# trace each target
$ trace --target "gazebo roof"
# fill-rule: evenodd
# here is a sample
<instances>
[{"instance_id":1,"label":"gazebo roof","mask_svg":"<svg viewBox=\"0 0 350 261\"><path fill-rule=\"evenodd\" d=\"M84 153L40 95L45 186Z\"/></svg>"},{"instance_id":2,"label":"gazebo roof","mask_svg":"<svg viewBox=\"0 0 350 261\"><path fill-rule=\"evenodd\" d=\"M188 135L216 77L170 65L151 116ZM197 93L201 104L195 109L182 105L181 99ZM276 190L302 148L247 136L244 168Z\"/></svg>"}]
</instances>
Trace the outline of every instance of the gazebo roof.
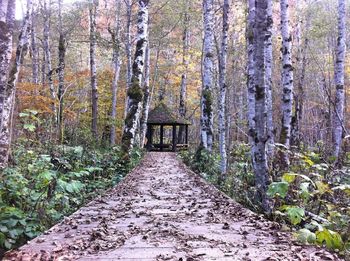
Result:
<instances>
[{"instance_id":1,"label":"gazebo roof","mask_svg":"<svg viewBox=\"0 0 350 261\"><path fill-rule=\"evenodd\" d=\"M178 116L169 108L162 102L156 106L153 110L149 112L148 120L147 123L150 124L167 124L171 125L173 124L184 125L190 125L190 122L184 118Z\"/></svg>"}]
</instances>

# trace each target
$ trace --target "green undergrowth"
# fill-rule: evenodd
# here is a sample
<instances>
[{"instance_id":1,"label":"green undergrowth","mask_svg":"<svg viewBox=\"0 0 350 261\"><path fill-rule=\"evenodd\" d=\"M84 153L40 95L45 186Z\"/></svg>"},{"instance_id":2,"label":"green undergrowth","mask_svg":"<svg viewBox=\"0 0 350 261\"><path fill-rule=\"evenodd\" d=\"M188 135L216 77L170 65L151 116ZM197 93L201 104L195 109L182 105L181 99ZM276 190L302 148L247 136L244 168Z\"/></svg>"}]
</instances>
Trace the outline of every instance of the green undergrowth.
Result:
<instances>
[{"instance_id":1,"label":"green undergrowth","mask_svg":"<svg viewBox=\"0 0 350 261\"><path fill-rule=\"evenodd\" d=\"M289 151L291 162L289 170L280 170L277 163L271 163L271 181L267 193L274 201L273 214L270 218L280 223L283 229L290 231L301 244L317 244L339 253L346 258L350 259L350 153L345 155L344 164L341 169L335 168L331 158L329 160L318 147L317 149L304 149L297 152ZM180 154L183 161L192 169L242 205L256 212L260 211L259 203L256 199L255 180L250 157L250 147L245 144L236 144L230 152L230 158L228 170L225 181L220 183L220 170L219 166L220 158L219 154L202 150L199 154L193 151L185 151Z\"/></svg>"},{"instance_id":2,"label":"green undergrowth","mask_svg":"<svg viewBox=\"0 0 350 261\"><path fill-rule=\"evenodd\" d=\"M17 145L13 153L12 166L5 169L0 173L0 250L4 250L14 248L24 244L27 240L32 239L58 222L64 217L74 212L85 203L93 199L120 181L139 161L142 156L142 152L138 150L133 151L129 161L124 163L120 147L115 147L108 149L94 149L77 146L72 147L64 145L33 149L28 149L28 141L23 145Z\"/></svg>"}]
</instances>

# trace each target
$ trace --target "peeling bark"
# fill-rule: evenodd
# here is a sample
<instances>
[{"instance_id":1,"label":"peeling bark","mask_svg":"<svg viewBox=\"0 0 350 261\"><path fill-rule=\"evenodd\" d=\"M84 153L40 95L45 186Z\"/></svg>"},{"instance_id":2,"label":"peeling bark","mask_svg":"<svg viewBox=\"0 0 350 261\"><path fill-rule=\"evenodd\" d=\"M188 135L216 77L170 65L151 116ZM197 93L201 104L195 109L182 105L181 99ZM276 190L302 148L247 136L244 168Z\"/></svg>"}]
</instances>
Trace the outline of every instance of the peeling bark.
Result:
<instances>
[{"instance_id":1,"label":"peeling bark","mask_svg":"<svg viewBox=\"0 0 350 261\"><path fill-rule=\"evenodd\" d=\"M122 148L125 153L129 153L135 144L134 145L137 126L139 122L143 98L142 81L143 70L145 62L145 55L146 49L148 42L148 6L149 0L139 0L138 3L139 9L138 14L137 29L137 40L134 61L132 68L133 71L131 81L131 85L128 89L127 94L129 101L128 111L127 115L125 119L124 129L122 139Z\"/></svg>"},{"instance_id":2,"label":"peeling bark","mask_svg":"<svg viewBox=\"0 0 350 261\"><path fill-rule=\"evenodd\" d=\"M39 84L39 50L37 44L37 38L35 28L35 17L34 10L33 8L31 15L31 45L32 65L32 82L35 84Z\"/></svg>"},{"instance_id":3,"label":"peeling bark","mask_svg":"<svg viewBox=\"0 0 350 261\"><path fill-rule=\"evenodd\" d=\"M150 89L150 53L149 44L146 49L146 53L145 58L146 61L145 66L144 73L143 94L144 94L143 101L142 112L140 122L140 144L141 148L145 143L145 140L147 128L147 124L148 116L150 105L151 98Z\"/></svg>"},{"instance_id":4,"label":"peeling bark","mask_svg":"<svg viewBox=\"0 0 350 261\"><path fill-rule=\"evenodd\" d=\"M204 33L203 54L203 63L202 82L201 105L201 147L209 151L213 150L212 149L213 141L213 98L212 91L215 84L213 71L214 73L214 33L213 35L214 19L213 0L203 0Z\"/></svg>"}]
</instances>

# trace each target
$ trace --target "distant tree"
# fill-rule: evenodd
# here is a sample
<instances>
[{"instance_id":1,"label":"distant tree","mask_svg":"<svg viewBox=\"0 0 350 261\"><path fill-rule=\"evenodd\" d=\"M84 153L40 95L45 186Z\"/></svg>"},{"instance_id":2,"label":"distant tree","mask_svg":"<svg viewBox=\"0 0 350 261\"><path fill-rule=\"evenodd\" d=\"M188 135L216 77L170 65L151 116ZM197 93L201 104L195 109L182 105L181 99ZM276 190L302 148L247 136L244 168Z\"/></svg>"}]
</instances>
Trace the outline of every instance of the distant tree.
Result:
<instances>
[{"instance_id":1,"label":"distant tree","mask_svg":"<svg viewBox=\"0 0 350 261\"><path fill-rule=\"evenodd\" d=\"M90 70L91 92L92 117L91 122L92 133L96 141L98 138L98 97L97 82L96 59L96 20L98 0L90 0L89 8L90 28Z\"/></svg>"},{"instance_id":2,"label":"distant tree","mask_svg":"<svg viewBox=\"0 0 350 261\"><path fill-rule=\"evenodd\" d=\"M111 118L110 139L110 143L112 146L115 145L116 133L116 128L117 110L116 105L117 107L117 98L118 82L120 77L120 73L121 65L122 61L120 52L121 46L120 47L121 41L120 37L121 17L120 13L121 9L121 0L115 0L116 10L114 30L109 30L112 38L113 50L113 65L114 73L112 85L112 99Z\"/></svg>"}]
</instances>

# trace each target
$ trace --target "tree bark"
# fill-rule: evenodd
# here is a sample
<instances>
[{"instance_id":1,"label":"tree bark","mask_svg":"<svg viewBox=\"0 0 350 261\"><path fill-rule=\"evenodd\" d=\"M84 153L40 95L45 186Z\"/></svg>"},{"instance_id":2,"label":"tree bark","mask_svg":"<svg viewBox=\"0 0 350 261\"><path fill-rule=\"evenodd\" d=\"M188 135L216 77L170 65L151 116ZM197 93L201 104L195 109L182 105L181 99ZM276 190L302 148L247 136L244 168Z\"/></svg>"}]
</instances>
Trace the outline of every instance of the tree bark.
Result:
<instances>
[{"instance_id":1,"label":"tree bark","mask_svg":"<svg viewBox=\"0 0 350 261\"><path fill-rule=\"evenodd\" d=\"M346 27L345 20L345 0L338 0L338 35L336 52L336 56L334 76L334 80L336 89L335 100L335 111L333 117L333 132L334 150L333 155L338 162L342 141L343 136L344 116L344 102L345 98L344 87L344 65L346 49L345 39L345 31Z\"/></svg>"},{"instance_id":2,"label":"tree bark","mask_svg":"<svg viewBox=\"0 0 350 261\"><path fill-rule=\"evenodd\" d=\"M273 112L272 88L272 66L273 62L272 41L272 32L273 28L272 27L273 23L272 12L272 1L268 1L267 12L267 34L265 46L265 55L266 63L265 68L266 82L267 106L267 120L268 140L267 145L268 158L269 160L273 158L274 150L274 135Z\"/></svg>"},{"instance_id":3,"label":"tree bark","mask_svg":"<svg viewBox=\"0 0 350 261\"><path fill-rule=\"evenodd\" d=\"M39 50L37 46L37 38L35 28L35 17L34 8L31 13L31 45L32 65L32 82L35 84L39 84Z\"/></svg>"},{"instance_id":4,"label":"tree bark","mask_svg":"<svg viewBox=\"0 0 350 261\"><path fill-rule=\"evenodd\" d=\"M213 150L212 149L213 141L213 96L212 91L214 87L214 54L213 50L214 38L213 29L214 25L213 20L214 16L213 9L213 0L203 0L204 32L203 55L203 63L202 82L201 105L201 147L209 151Z\"/></svg>"},{"instance_id":5,"label":"tree bark","mask_svg":"<svg viewBox=\"0 0 350 261\"><path fill-rule=\"evenodd\" d=\"M58 92L57 96L58 102L57 126L58 128L58 137L60 142L63 142L64 136L64 126L63 122L64 104L64 98L65 72L65 65L66 43L66 36L63 30L62 17L62 0L58 0L59 6L59 12L58 16L59 22L59 31L58 54Z\"/></svg>"},{"instance_id":6,"label":"tree bark","mask_svg":"<svg viewBox=\"0 0 350 261\"><path fill-rule=\"evenodd\" d=\"M131 82L132 83L127 92L127 94L129 101L128 111L127 115L125 119L124 129L122 139L122 148L124 152L128 154L134 146L136 129L139 122L141 108L143 99L142 78L143 73L143 69L145 62L145 57L146 49L148 42L148 6L149 0L139 0L138 3L139 9L138 13L137 32L137 40L135 53L133 67L132 65L133 70Z\"/></svg>"},{"instance_id":7,"label":"tree bark","mask_svg":"<svg viewBox=\"0 0 350 261\"><path fill-rule=\"evenodd\" d=\"M53 73L51 57L50 42L50 10L51 6L50 5L50 0L49 3L49 7L47 7L47 0L43 0L43 14L44 22L43 37L44 59L46 64L47 70L47 78L50 92L52 101L51 107L53 114L56 118L55 122L57 122L57 110L55 102L57 98L56 97L56 92L53 81Z\"/></svg>"},{"instance_id":8,"label":"tree bark","mask_svg":"<svg viewBox=\"0 0 350 261\"><path fill-rule=\"evenodd\" d=\"M253 55L254 53L254 75L255 97L255 109L254 124L255 126L253 136L253 145L252 149L253 153L253 167L255 175L255 180L258 200L261 202L262 209L267 213L271 213L271 203L266 193L270 181L269 176L267 153L268 132L267 125L267 79L265 73L266 64L265 55L266 44L268 41L265 37L272 37L268 32L269 23L273 22L268 19L268 6L272 3L268 3L272 0L260 0L255 2L255 19L253 32L254 46Z\"/></svg>"},{"instance_id":9,"label":"tree bark","mask_svg":"<svg viewBox=\"0 0 350 261\"><path fill-rule=\"evenodd\" d=\"M91 129L93 136L96 142L98 139L98 95L97 82L96 59L96 13L98 4L96 0L90 0L89 10L90 24L90 70L91 92L91 102L92 108Z\"/></svg>"},{"instance_id":10,"label":"tree bark","mask_svg":"<svg viewBox=\"0 0 350 261\"><path fill-rule=\"evenodd\" d=\"M227 163L226 140L226 92L227 86L226 82L227 60L228 38L228 34L229 26L228 22L229 4L229 0L224 0L223 9L223 15L222 34L221 47L219 61L219 86L220 90L218 107L219 111L219 147L221 160L220 161L221 178L223 181L226 177L227 168Z\"/></svg>"},{"instance_id":11,"label":"tree bark","mask_svg":"<svg viewBox=\"0 0 350 261\"><path fill-rule=\"evenodd\" d=\"M16 1L2 1L0 4L1 11L0 14L0 24L1 22L0 33L1 38L0 45L0 113L0 170L6 167L8 162L8 158L10 146L9 139L10 129L11 109L14 101L13 98L13 94L14 90L9 88L7 84L7 78L9 70L12 51L12 44L15 21L15 17Z\"/></svg>"},{"instance_id":12,"label":"tree bark","mask_svg":"<svg viewBox=\"0 0 350 261\"><path fill-rule=\"evenodd\" d=\"M143 101L142 112L140 122L140 144L141 148L145 143L145 140L147 128L147 124L148 116L150 105L150 97L151 99L150 90L150 51L149 44L146 49L146 53L145 58L146 62L145 64L144 75L143 92L144 98L143 96Z\"/></svg>"},{"instance_id":13,"label":"tree bark","mask_svg":"<svg viewBox=\"0 0 350 261\"><path fill-rule=\"evenodd\" d=\"M289 0L280 0L281 16L281 23L282 45L282 80L282 109L282 126L280 136L280 143L284 145L287 150L290 148L291 122L292 118L293 96L293 87L294 81L293 77L292 54L292 40L290 32L289 19L289 12L288 10ZM289 155L287 151L283 150L281 151L282 157L281 159L284 166L289 166Z\"/></svg>"},{"instance_id":14,"label":"tree bark","mask_svg":"<svg viewBox=\"0 0 350 261\"><path fill-rule=\"evenodd\" d=\"M132 56L131 35L132 15L132 4L131 0L127 0L125 1L126 7L126 13L127 19L126 26L126 30L125 35L126 33L126 40L125 45L127 64L126 77L127 83L126 88L126 92L127 94L129 88L131 87L132 71L133 70L132 65ZM128 111L128 103L129 105L128 95L126 94L125 99L124 114L124 119L126 118ZM123 126L123 130L124 128L126 126Z\"/></svg>"},{"instance_id":15,"label":"tree bark","mask_svg":"<svg viewBox=\"0 0 350 261\"><path fill-rule=\"evenodd\" d=\"M182 62L183 72L181 78L180 96L179 101L179 115L184 118L186 117L186 112L187 112L186 108L187 90L187 78L189 62L189 33L190 35L189 26L190 21L189 10L189 4L190 6L189 0L184 0L184 4L183 25L183 36L182 40L183 44L182 53ZM183 125L179 127L178 135L178 139L177 143L181 143L182 145L184 138L184 133L185 129Z\"/></svg>"},{"instance_id":16,"label":"tree bark","mask_svg":"<svg viewBox=\"0 0 350 261\"><path fill-rule=\"evenodd\" d=\"M116 18L114 31L110 32L112 37L113 47L113 57L114 75L112 85L112 100L111 119L110 140L110 144L111 146L115 145L116 133L116 127L117 105L117 97L118 83L120 75L121 62L120 53L120 18L121 2L120 0L116 0Z\"/></svg>"}]
</instances>

